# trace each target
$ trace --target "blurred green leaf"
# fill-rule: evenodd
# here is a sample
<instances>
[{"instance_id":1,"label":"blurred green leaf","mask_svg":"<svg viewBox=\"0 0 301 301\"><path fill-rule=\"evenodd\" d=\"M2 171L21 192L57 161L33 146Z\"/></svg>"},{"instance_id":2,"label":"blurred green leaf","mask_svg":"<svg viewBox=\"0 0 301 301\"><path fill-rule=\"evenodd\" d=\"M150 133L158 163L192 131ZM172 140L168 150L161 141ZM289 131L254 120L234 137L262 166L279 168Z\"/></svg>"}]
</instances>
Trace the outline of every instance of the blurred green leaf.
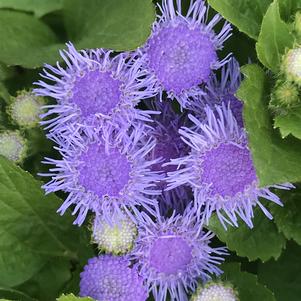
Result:
<instances>
[{"instance_id":1,"label":"blurred green leaf","mask_svg":"<svg viewBox=\"0 0 301 301\"><path fill-rule=\"evenodd\" d=\"M222 265L222 269L224 273L221 275L222 280L230 282L238 292L239 297L239 301L276 301L273 293L267 288L263 285L259 283L256 275L240 271L240 263L227 263Z\"/></svg>"},{"instance_id":2,"label":"blurred green leaf","mask_svg":"<svg viewBox=\"0 0 301 301\"><path fill-rule=\"evenodd\" d=\"M276 116L274 119L274 128L279 128L282 137L284 138L291 134L296 137L296 138L301 139L301 107L299 107L289 111L285 114Z\"/></svg>"},{"instance_id":3,"label":"blurred green leaf","mask_svg":"<svg viewBox=\"0 0 301 301\"><path fill-rule=\"evenodd\" d=\"M10 96L6 87L3 82L0 81L0 98L4 99L6 103L7 102L8 102L10 98Z\"/></svg>"},{"instance_id":4,"label":"blurred green leaf","mask_svg":"<svg viewBox=\"0 0 301 301\"><path fill-rule=\"evenodd\" d=\"M229 227L225 230L218 219L216 215L212 216L209 223L209 229L214 232L221 241L226 243L227 247L231 250L236 252L237 255L247 258L252 261L258 259L266 261L273 257L277 259L280 255L285 245L285 240L283 235L279 233L274 223L267 218L261 211L259 208L254 208L254 228L250 229L246 224L241 221L238 227Z\"/></svg>"},{"instance_id":5,"label":"blurred green leaf","mask_svg":"<svg viewBox=\"0 0 301 301\"><path fill-rule=\"evenodd\" d=\"M279 4L280 12L282 18L286 21L292 21L294 16L297 11L301 9L301 1L297 0L278 0Z\"/></svg>"},{"instance_id":6,"label":"blurred green leaf","mask_svg":"<svg viewBox=\"0 0 301 301\"><path fill-rule=\"evenodd\" d=\"M29 12L33 12L36 16L37 17L42 17L42 16L51 12L54 11L61 9L63 4L63 0L0 0L0 8L7 8Z\"/></svg>"},{"instance_id":7,"label":"blurred green leaf","mask_svg":"<svg viewBox=\"0 0 301 301\"><path fill-rule=\"evenodd\" d=\"M119 51L126 50L131 50L143 44L151 33L151 26L155 18L155 11L151 0L112 0L108 1L100 0L65 0L64 4L64 8L66 27L72 41L76 42L78 48L106 48Z\"/></svg>"},{"instance_id":8,"label":"blurred green leaf","mask_svg":"<svg viewBox=\"0 0 301 301\"><path fill-rule=\"evenodd\" d=\"M29 280L18 287L17 289L39 300L48 301L52 301L56 299L63 291L65 285L71 278L71 265L70 261L65 259L59 258L55 258L49 260L43 267L40 271Z\"/></svg>"},{"instance_id":9,"label":"blurred green leaf","mask_svg":"<svg viewBox=\"0 0 301 301\"><path fill-rule=\"evenodd\" d=\"M284 53L286 48L291 48L294 42L294 38L290 31L290 27L281 19L279 9L278 1L275 0L269 7L263 19L261 29L256 46L257 54L260 61L268 68L275 72L279 71L281 60L281 58Z\"/></svg>"},{"instance_id":10,"label":"blurred green leaf","mask_svg":"<svg viewBox=\"0 0 301 301\"><path fill-rule=\"evenodd\" d=\"M287 249L277 261L272 260L264 264L259 264L258 269L258 277L260 282L264 283L271 289L272 289L276 297L277 301L300 301L301 291L301 262L300 260L301 248L291 241L287 246Z\"/></svg>"},{"instance_id":11,"label":"blurred green leaf","mask_svg":"<svg viewBox=\"0 0 301 301\"><path fill-rule=\"evenodd\" d=\"M238 29L254 39L257 39L260 29L262 19L268 7L272 0L208 0L209 4L226 19L238 28Z\"/></svg>"},{"instance_id":12,"label":"blurred green leaf","mask_svg":"<svg viewBox=\"0 0 301 301\"><path fill-rule=\"evenodd\" d=\"M242 68L242 72L246 75L236 95L244 102L244 120L249 140L249 146L252 152L253 160L259 180L261 186L290 182L296 182L301 181L301 151L301 141L293 137L282 139L278 131L273 129L271 117L268 108L268 104L270 93L270 85L268 77L262 69L256 65L247 65Z\"/></svg>"},{"instance_id":13,"label":"blurred green leaf","mask_svg":"<svg viewBox=\"0 0 301 301\"><path fill-rule=\"evenodd\" d=\"M35 17L22 12L12 11L0 10L0 61L8 65L20 65L27 68L33 68L41 66L46 62L52 64L58 59L58 48L65 48L61 43L60 45L55 35L48 26Z\"/></svg>"},{"instance_id":14,"label":"blurred green leaf","mask_svg":"<svg viewBox=\"0 0 301 301\"><path fill-rule=\"evenodd\" d=\"M284 204L284 207L280 207L274 204L271 204L270 209L274 217L275 222L280 232L284 234L287 239L292 239L296 241L301 246L301 193L300 188L296 190L284 191L278 191L277 193L281 198Z\"/></svg>"},{"instance_id":15,"label":"blurred green leaf","mask_svg":"<svg viewBox=\"0 0 301 301\"><path fill-rule=\"evenodd\" d=\"M0 287L0 298L6 298L3 300L9 299L7 300L25 301L37 301L37 300L32 298L24 293L16 290L15 289L5 288Z\"/></svg>"},{"instance_id":16,"label":"blurred green leaf","mask_svg":"<svg viewBox=\"0 0 301 301\"><path fill-rule=\"evenodd\" d=\"M0 285L10 287L18 285L28 280L40 270L48 262L50 257L59 257L76 260L79 236L79 229L72 225L72 221L71 217L67 215L61 217L55 212L63 202L53 194L46 196L40 187L41 183L35 180L31 175L1 156L0 161L0 271Z\"/></svg>"}]
</instances>

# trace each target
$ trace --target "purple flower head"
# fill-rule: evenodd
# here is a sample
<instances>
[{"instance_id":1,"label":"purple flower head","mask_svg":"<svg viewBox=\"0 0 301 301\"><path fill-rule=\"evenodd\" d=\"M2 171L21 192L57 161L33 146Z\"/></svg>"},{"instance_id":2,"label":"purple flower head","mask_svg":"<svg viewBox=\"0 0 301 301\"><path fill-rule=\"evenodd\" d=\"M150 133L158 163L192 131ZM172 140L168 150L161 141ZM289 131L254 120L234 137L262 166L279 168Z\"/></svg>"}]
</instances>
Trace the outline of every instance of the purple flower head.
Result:
<instances>
[{"instance_id":1,"label":"purple flower head","mask_svg":"<svg viewBox=\"0 0 301 301\"><path fill-rule=\"evenodd\" d=\"M238 227L237 215L242 218L249 227L253 227L252 221L253 215L253 207L258 205L267 217L271 219L271 215L263 205L260 198L264 198L282 206L280 198L270 191L270 188L289 189L294 186L288 183L260 188L256 174L244 129L239 127L230 109L224 105L216 108L216 113L206 106L207 123L202 123L197 119L190 115L191 121L195 124L195 128L182 128L180 131L184 141L191 147L191 151L189 155L185 157L172 160L172 164L177 165L179 169L168 174L169 189L185 184L189 184L193 187L195 202L199 209L199 215L208 223L211 214L215 211L221 223L226 228L225 222Z\"/></svg>"},{"instance_id":2,"label":"purple flower head","mask_svg":"<svg viewBox=\"0 0 301 301\"><path fill-rule=\"evenodd\" d=\"M120 257L108 255L101 256L89 259L88 264L84 267L84 271L80 275L80 296L84 297L88 296L100 301L126 301L131 300L140 301L144 301L148 298L147 289L143 283L143 279L138 274L136 269L129 267L130 263L125 257Z\"/></svg>"},{"instance_id":3,"label":"purple flower head","mask_svg":"<svg viewBox=\"0 0 301 301\"><path fill-rule=\"evenodd\" d=\"M78 216L74 223L81 225L89 209L100 215L102 213L109 222L113 212L117 212L122 216L126 213L135 221L140 212L135 206L140 206L152 213L157 202L153 198L154 195L160 194L160 190L156 190L156 181L160 181L162 177L159 173L151 170L151 166L159 161L157 160L146 160L148 154L155 145L155 141L150 138L146 141L145 137L143 127L137 127L126 137L121 142L109 145L100 137L94 140L86 140L82 138L81 143L75 147L63 140L60 141L60 146L58 149L62 155L62 160L57 160L48 158L43 162L54 166L48 173L43 175L52 177L51 181L44 185L43 187L47 193L53 192L61 190L69 193L68 197L58 211L62 214L72 205L76 205L72 214L78 213ZM81 138L79 134L77 141Z\"/></svg>"},{"instance_id":4,"label":"purple flower head","mask_svg":"<svg viewBox=\"0 0 301 301\"><path fill-rule=\"evenodd\" d=\"M46 65L41 76L47 80L46 82L41 80L35 84L41 87L34 90L37 95L52 97L56 100L56 104L44 106L47 112L41 116L45 120L41 122L50 132L50 134L55 136L66 131L66 123L74 123L89 137L93 137L96 128L106 124L107 136L115 130L127 128L133 120L149 120L149 115L154 112L140 110L135 107L141 99L148 98L154 95L154 80L141 67L141 59L136 53L123 53L112 57L114 52L102 49L77 51L71 43L69 43L66 50L60 51L61 56L64 60L66 64L66 68L61 67L58 62L56 67Z\"/></svg>"},{"instance_id":5,"label":"purple flower head","mask_svg":"<svg viewBox=\"0 0 301 301\"><path fill-rule=\"evenodd\" d=\"M176 98L184 108L190 97L202 93L198 85L208 82L211 71L220 68L227 60L227 58L221 61L218 60L217 51L223 48L223 44L230 36L231 26L226 22L219 33L215 33L213 29L218 22L223 18L217 14L208 22L208 9L202 0L191 1L187 13L182 12L182 0L177 0L175 5L174 0L163 0L162 5L157 4L161 12L153 26L152 33L145 46L141 51L146 54L145 64L148 70L157 78L159 91L162 96L162 90L166 91L169 98Z\"/></svg>"},{"instance_id":6,"label":"purple flower head","mask_svg":"<svg viewBox=\"0 0 301 301\"><path fill-rule=\"evenodd\" d=\"M157 164L153 165L152 169L155 171L160 171L166 178L168 171L174 171L176 167L169 165L163 165L173 159L187 155L189 151L189 147L183 142L179 133L178 134L179 129L187 123L187 117L185 113L178 114L173 110L170 102L160 102L158 99L150 105L152 105L151 109L155 111L161 112L161 114L155 116L153 120L152 126L149 131L149 136L154 138L156 140L156 144L150 154L150 158L153 160L162 158ZM187 187L178 187L170 191L165 191L167 181L163 180L156 184L158 188L162 190L162 195L159 199L159 204L161 209L161 213L164 215L170 210L176 210L176 212L182 212L189 198Z\"/></svg>"},{"instance_id":7,"label":"purple flower head","mask_svg":"<svg viewBox=\"0 0 301 301\"><path fill-rule=\"evenodd\" d=\"M138 237L132 255L140 274L146 281L150 291L153 293L155 300L160 301L165 301L168 295L170 295L171 300L186 301L188 300L187 294L196 289L198 280L206 281L210 278L210 274L220 275L222 272L217 266L224 260L220 255L227 255L226 249L222 247L216 248L209 247L210 240L215 236L210 232L204 232L201 225L196 222L195 210L189 205L183 215L177 215L174 213L171 217L166 219L157 214L155 222L145 214L144 221L139 224Z\"/></svg>"},{"instance_id":8,"label":"purple flower head","mask_svg":"<svg viewBox=\"0 0 301 301\"><path fill-rule=\"evenodd\" d=\"M205 94L199 96L191 100L189 107L194 113L197 116L201 119L206 118L206 114L205 110L206 105L210 107L213 111L216 105L222 105L223 103L227 106L229 105L232 112L239 126L243 127L243 115L242 117L243 103L234 96L240 84L241 80L241 76L239 63L234 59L236 58L231 58L226 65L222 66L220 80L217 75L213 74L207 84L204 90Z\"/></svg>"}]
</instances>

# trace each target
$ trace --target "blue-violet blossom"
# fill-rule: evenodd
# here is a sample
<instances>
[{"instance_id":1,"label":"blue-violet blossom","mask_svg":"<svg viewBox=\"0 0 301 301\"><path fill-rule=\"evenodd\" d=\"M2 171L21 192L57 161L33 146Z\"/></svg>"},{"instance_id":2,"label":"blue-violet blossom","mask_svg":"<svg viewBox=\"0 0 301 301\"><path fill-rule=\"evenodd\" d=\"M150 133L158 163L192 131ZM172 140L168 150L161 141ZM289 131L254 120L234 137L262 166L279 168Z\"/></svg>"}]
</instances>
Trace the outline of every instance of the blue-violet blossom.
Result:
<instances>
[{"instance_id":1,"label":"blue-violet blossom","mask_svg":"<svg viewBox=\"0 0 301 301\"><path fill-rule=\"evenodd\" d=\"M195 290L197 286L198 280L207 281L211 276L210 274L218 275L223 272L217 267L224 259L221 255L227 255L227 250L223 247L214 248L209 246L210 240L214 237L213 233L203 231L202 226L197 221L193 208L189 204L182 216L174 214L169 218L164 218L158 213L154 222L149 215L144 214L144 221L139 224L137 241L132 252L132 258L135 260L140 274L145 280L156 301L165 301L168 295L170 295L171 300L184 301L188 300L187 294Z\"/></svg>"},{"instance_id":2,"label":"blue-violet blossom","mask_svg":"<svg viewBox=\"0 0 301 301\"><path fill-rule=\"evenodd\" d=\"M60 51L60 54L66 64L66 68L61 67L58 62L56 67L46 64L41 75L46 81L39 80L36 84L40 87L34 90L37 95L52 97L56 100L55 104L47 105L43 108L48 111L40 116L45 120L41 122L50 133L48 135L56 137L58 135L66 131L66 124L73 123L79 127L87 137L93 137L103 125L107 125L102 129L104 137L111 137L112 132L121 130L122 131L126 130L134 120L150 120L150 114L155 112L141 110L135 107L142 99L150 97L154 95L154 78L141 68L141 59L139 55L134 53L123 53L113 56L113 51L102 49L77 51L71 43L69 43L66 50ZM107 133L103 132L107 129Z\"/></svg>"},{"instance_id":3,"label":"blue-violet blossom","mask_svg":"<svg viewBox=\"0 0 301 301\"><path fill-rule=\"evenodd\" d=\"M88 296L93 298L98 301L141 301L145 301L148 296L147 289L143 283L143 279L138 274L136 269L130 267L130 262L125 257L121 257L108 255L103 255L89 259L88 264L84 267L84 271L80 275L80 296L84 297Z\"/></svg>"},{"instance_id":4,"label":"blue-violet blossom","mask_svg":"<svg viewBox=\"0 0 301 301\"><path fill-rule=\"evenodd\" d=\"M208 21L208 9L203 0L190 1L189 9L186 13L182 12L182 0L177 0L163 0L162 5L158 4L158 7L161 13L153 25L152 33L145 46L140 50L145 55L145 66L148 71L156 77L158 91L161 96L165 90L169 98L176 98L183 107L185 107L191 96L199 95L202 91L199 85L208 82L212 70L218 69L227 61L228 57L221 61L218 60L217 51L223 48L223 44L230 36L231 26L227 22L223 25L219 33L215 33L213 29L222 18L217 13L212 19Z\"/></svg>"},{"instance_id":5,"label":"blue-violet blossom","mask_svg":"<svg viewBox=\"0 0 301 301\"><path fill-rule=\"evenodd\" d=\"M198 215L208 223L209 219L213 212L216 212L219 219L222 224L226 228L225 222L238 227L237 219L237 215L240 216L249 227L253 227L252 219L254 206L259 206L267 217L272 219L272 216L264 206L261 198L269 200L277 204L282 206L281 201L277 195L270 191L270 188L289 189L294 186L287 183L260 188L249 148L245 130L239 126L232 113L229 107L223 106L217 107L215 112L208 107L205 109L207 122L203 123L191 115L188 116L195 125L193 128L182 128L180 131L184 141L191 147L191 151L188 156L172 160L172 164L178 166L177 170L168 174L169 188L171 189L178 186L188 184L193 188L195 205L199 208Z\"/></svg>"},{"instance_id":6,"label":"blue-violet blossom","mask_svg":"<svg viewBox=\"0 0 301 301\"><path fill-rule=\"evenodd\" d=\"M146 159L155 145L155 141L149 137L146 141L143 127L135 127L128 136L124 136L122 141L108 145L102 137L93 140L85 139L78 133L76 141L82 143L75 146L62 139L58 148L62 156L61 160L46 158L43 163L55 166L47 173L42 175L52 177L51 181L44 185L43 187L47 193L63 190L69 194L65 201L58 211L62 214L72 205L76 205L72 214L79 214L74 223L81 225L90 209L97 214L103 214L106 219L110 221L116 212L123 217L125 211L135 222L140 213L137 207L141 207L152 213L157 205L154 195L160 194L160 190L156 189L156 182L162 179L158 172L151 170L151 166L159 161Z\"/></svg>"}]
</instances>

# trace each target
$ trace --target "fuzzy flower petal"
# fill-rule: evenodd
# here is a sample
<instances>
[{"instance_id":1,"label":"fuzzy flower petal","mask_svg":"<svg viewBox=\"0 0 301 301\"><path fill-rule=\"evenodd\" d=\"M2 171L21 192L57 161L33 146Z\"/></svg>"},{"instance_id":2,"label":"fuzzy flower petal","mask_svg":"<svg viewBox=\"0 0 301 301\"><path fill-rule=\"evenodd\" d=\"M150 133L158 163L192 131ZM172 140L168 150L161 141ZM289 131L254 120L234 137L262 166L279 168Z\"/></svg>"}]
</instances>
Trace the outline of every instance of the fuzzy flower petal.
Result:
<instances>
[{"instance_id":1,"label":"fuzzy flower petal","mask_svg":"<svg viewBox=\"0 0 301 301\"><path fill-rule=\"evenodd\" d=\"M214 111L216 105L220 105L225 104L226 106L230 105L229 106L239 126L243 127L243 115L242 117L243 103L234 96L241 82L241 75L239 63L234 59L236 58L231 58L222 68L220 78L215 74L212 75L209 80L204 89L205 94L200 95L197 97L191 100L189 107L193 112L197 116L201 119L207 118L206 117L205 107L208 106Z\"/></svg>"},{"instance_id":2,"label":"fuzzy flower petal","mask_svg":"<svg viewBox=\"0 0 301 301\"><path fill-rule=\"evenodd\" d=\"M104 255L102 256L96 257L89 259L88 264L84 267L84 271L80 275L81 278L80 283L80 296L84 297L88 296L93 298L98 301L127 301L131 300L140 301L145 301L148 296L146 287L143 285L143 281L135 269L129 267L130 263L126 258L108 255Z\"/></svg>"},{"instance_id":3,"label":"fuzzy flower petal","mask_svg":"<svg viewBox=\"0 0 301 301\"><path fill-rule=\"evenodd\" d=\"M203 0L191 1L187 13L182 12L182 1L163 0L162 5L158 4L161 14L157 16L157 20L153 25L152 33L145 46L140 50L146 54L145 67L150 72L157 78L157 85L161 95L163 90L166 91L169 98L176 98L184 108L189 101L189 97L198 95L203 92L198 85L208 82L211 71L220 68L227 60L227 58L221 61L218 60L217 51L223 48L223 44L230 36L231 26L226 22L218 34L213 29L222 18L217 14L210 20L208 20L208 9Z\"/></svg>"},{"instance_id":4,"label":"fuzzy flower petal","mask_svg":"<svg viewBox=\"0 0 301 301\"><path fill-rule=\"evenodd\" d=\"M156 171L160 171L166 178L168 171L174 171L176 167L164 164L170 162L170 160L187 155L189 151L189 147L182 140L178 131L182 126L187 125L187 115L183 113L178 114L174 111L170 102L160 102L158 98L150 104L148 104L152 110L160 112L162 113L154 116L148 135L154 138L157 143L150 153L150 157L152 160L161 158L160 162L151 167ZM191 198L189 195L191 190L186 187L178 187L173 190L166 191L165 189L167 184L164 179L157 184L158 188L162 190L162 194L158 200L163 215L167 214L170 211L176 210L176 212L181 213L186 205L186 201Z\"/></svg>"},{"instance_id":5,"label":"fuzzy flower petal","mask_svg":"<svg viewBox=\"0 0 301 301\"><path fill-rule=\"evenodd\" d=\"M111 136L108 134L129 127L134 120L149 120L150 116L153 112L140 110L134 107L143 99L151 97L155 94L154 89L154 81L151 75L142 70L141 65L141 59L136 53L122 53L113 57L113 52L102 49L77 51L71 43L69 43L66 50L60 51L61 56L68 67L64 68L58 64L54 67L46 64L41 75L46 81L41 80L36 83L39 87L34 90L37 95L52 97L56 100L56 104L44 106L46 113L41 115L45 129L50 131L50 134L55 136L66 131L66 124L71 122L77 125L82 130L84 134L91 138L95 135L95 128L104 125L108 125L103 128L110 132L104 136Z\"/></svg>"},{"instance_id":6,"label":"fuzzy flower petal","mask_svg":"<svg viewBox=\"0 0 301 301\"><path fill-rule=\"evenodd\" d=\"M125 211L135 221L140 212L136 207L141 207L151 212L157 203L152 196L160 194L160 190L156 189L156 181L160 181L162 178L159 173L151 170L151 166L159 161L157 160L147 160L147 157L155 145L155 141L150 138L146 141L143 126L134 129L128 137L124 137L123 141L109 146L102 137L92 140L86 140L82 138L81 143L75 147L66 140L62 139L58 149L62 155L62 160L46 158L45 163L53 166L47 174L42 175L52 177L51 181L43 186L47 194L48 193L62 190L70 194L58 211L62 214L72 205L76 205L72 214L78 214L75 224L82 224L88 211L91 210L98 214L103 214L106 219L110 222L112 216L112 212L119 212L121 217ZM80 141L80 134L76 140Z\"/></svg>"},{"instance_id":7,"label":"fuzzy flower petal","mask_svg":"<svg viewBox=\"0 0 301 301\"><path fill-rule=\"evenodd\" d=\"M237 215L252 229L253 206L259 206L267 217L272 219L271 215L262 203L262 198L273 202L279 205L282 205L279 197L269 190L270 188L289 189L294 186L287 183L260 188L248 144L246 134L243 128L239 127L230 109L224 105L213 111L208 107L205 109L207 122L203 123L191 115L189 117L195 125L193 128L184 128L180 130L183 139L191 148L191 152L188 156L172 160L172 164L178 166L177 170L168 174L169 189L185 184L190 185L193 189L195 202L199 209L199 214L208 224L211 213L216 212L219 219L226 229L226 223L237 226Z\"/></svg>"},{"instance_id":8,"label":"fuzzy flower petal","mask_svg":"<svg viewBox=\"0 0 301 301\"><path fill-rule=\"evenodd\" d=\"M132 257L135 261L140 274L145 280L156 301L165 301L168 295L170 295L171 300L184 301L188 300L187 294L196 289L198 280L207 280L211 278L210 274L220 275L223 272L217 267L224 259L220 256L228 254L224 247L214 248L209 246L210 241L215 235L210 232L204 232L201 225L197 222L195 213L192 207L189 205L183 215L176 215L175 213L169 218L164 218L157 214L155 222L148 216L144 214L144 221L139 224L138 237L135 248L132 252Z\"/></svg>"}]
</instances>

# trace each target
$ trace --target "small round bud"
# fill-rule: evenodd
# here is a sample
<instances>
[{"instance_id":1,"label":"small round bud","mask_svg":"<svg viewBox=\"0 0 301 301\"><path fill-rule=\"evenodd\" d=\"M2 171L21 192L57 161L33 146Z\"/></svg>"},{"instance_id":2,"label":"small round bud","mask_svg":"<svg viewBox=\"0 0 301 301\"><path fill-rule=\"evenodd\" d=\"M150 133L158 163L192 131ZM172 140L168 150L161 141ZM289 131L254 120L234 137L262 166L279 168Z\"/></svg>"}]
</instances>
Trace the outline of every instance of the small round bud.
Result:
<instances>
[{"instance_id":1,"label":"small round bud","mask_svg":"<svg viewBox=\"0 0 301 301\"><path fill-rule=\"evenodd\" d=\"M21 163L24 159L26 156L27 148L27 144L25 138L17 131L7 131L0 133L0 154L8 159L17 163Z\"/></svg>"},{"instance_id":2,"label":"small round bud","mask_svg":"<svg viewBox=\"0 0 301 301\"><path fill-rule=\"evenodd\" d=\"M282 72L283 72L287 79L288 80L296 83L301 86L301 48L293 48L295 49L291 49L284 55L281 67Z\"/></svg>"},{"instance_id":3,"label":"small round bud","mask_svg":"<svg viewBox=\"0 0 301 301\"><path fill-rule=\"evenodd\" d=\"M239 301L238 295L237 293L230 284L226 283L218 282L208 282L204 287L200 287L192 297L191 301Z\"/></svg>"},{"instance_id":4,"label":"small round bud","mask_svg":"<svg viewBox=\"0 0 301 301\"><path fill-rule=\"evenodd\" d=\"M271 97L270 107L276 109L287 108L287 109L298 106L300 103L298 86L291 82L283 82L279 81L276 85L272 94Z\"/></svg>"},{"instance_id":5,"label":"small round bud","mask_svg":"<svg viewBox=\"0 0 301 301\"><path fill-rule=\"evenodd\" d=\"M8 112L14 122L20 126L26 128L31 128L37 126L39 122L39 115L41 112L41 106L43 105L43 101L42 97L36 96L31 92L23 91L16 97L12 97L12 102L8 108Z\"/></svg>"},{"instance_id":6,"label":"small round bud","mask_svg":"<svg viewBox=\"0 0 301 301\"><path fill-rule=\"evenodd\" d=\"M103 217L97 216L94 221L93 228L92 240L98 245L99 250L117 255L125 254L131 250L133 246L134 241L137 235L137 229L134 223L130 219L125 217L117 221L110 225Z\"/></svg>"}]
</instances>

